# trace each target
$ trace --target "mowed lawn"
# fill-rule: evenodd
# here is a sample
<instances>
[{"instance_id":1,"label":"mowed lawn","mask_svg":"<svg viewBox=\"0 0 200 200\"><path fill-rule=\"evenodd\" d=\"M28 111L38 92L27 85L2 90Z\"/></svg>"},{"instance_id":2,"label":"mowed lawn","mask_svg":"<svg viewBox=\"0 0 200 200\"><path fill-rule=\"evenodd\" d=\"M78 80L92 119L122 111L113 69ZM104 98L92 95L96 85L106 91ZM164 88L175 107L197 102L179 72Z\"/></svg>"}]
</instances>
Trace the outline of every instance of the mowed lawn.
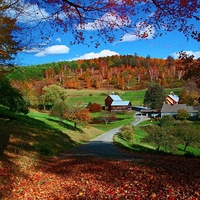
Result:
<instances>
[{"instance_id":1,"label":"mowed lawn","mask_svg":"<svg viewBox=\"0 0 200 200\"><path fill-rule=\"evenodd\" d=\"M104 104L105 98L113 92L116 94L117 94L125 101L131 101L132 105L137 106L142 106L143 104L144 97L146 90L133 91L129 91L113 90L115 91L107 90L88 90L90 89L84 90L77 90L72 89L68 90L68 96L69 94L68 102L73 104L76 103L83 103L81 104L86 105L90 102L93 103L97 103L103 106ZM165 89L166 94L168 94L172 91L177 95L179 95L181 90L180 88L176 88L174 89Z\"/></svg>"}]
</instances>

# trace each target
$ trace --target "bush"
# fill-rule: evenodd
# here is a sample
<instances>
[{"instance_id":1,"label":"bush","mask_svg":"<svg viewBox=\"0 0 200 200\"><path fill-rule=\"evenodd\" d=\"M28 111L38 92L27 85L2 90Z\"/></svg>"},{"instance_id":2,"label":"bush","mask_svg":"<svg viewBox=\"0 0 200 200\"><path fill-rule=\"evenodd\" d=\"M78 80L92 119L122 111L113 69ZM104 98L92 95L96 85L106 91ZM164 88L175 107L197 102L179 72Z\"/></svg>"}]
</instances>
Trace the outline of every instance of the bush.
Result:
<instances>
[{"instance_id":1,"label":"bush","mask_svg":"<svg viewBox=\"0 0 200 200\"><path fill-rule=\"evenodd\" d=\"M101 93L100 96L107 96L107 94L105 93Z\"/></svg>"},{"instance_id":2,"label":"bush","mask_svg":"<svg viewBox=\"0 0 200 200\"><path fill-rule=\"evenodd\" d=\"M135 130L133 126L129 124L130 125L127 125L123 126L120 130L120 134L123 139L127 141L133 141L134 139L135 134Z\"/></svg>"},{"instance_id":3,"label":"bush","mask_svg":"<svg viewBox=\"0 0 200 200\"><path fill-rule=\"evenodd\" d=\"M190 116L190 115L187 110L183 109L179 109L176 116L177 119L184 120L188 119Z\"/></svg>"},{"instance_id":4,"label":"bush","mask_svg":"<svg viewBox=\"0 0 200 200\"><path fill-rule=\"evenodd\" d=\"M89 108L89 111L93 113L96 112L101 112L102 110L102 109L101 105L96 103L91 103L93 104L89 105L88 110Z\"/></svg>"},{"instance_id":5,"label":"bush","mask_svg":"<svg viewBox=\"0 0 200 200\"><path fill-rule=\"evenodd\" d=\"M163 127L168 127L172 126L175 122L175 120L173 116L169 115L167 115L163 116L160 120L160 126Z\"/></svg>"}]
</instances>

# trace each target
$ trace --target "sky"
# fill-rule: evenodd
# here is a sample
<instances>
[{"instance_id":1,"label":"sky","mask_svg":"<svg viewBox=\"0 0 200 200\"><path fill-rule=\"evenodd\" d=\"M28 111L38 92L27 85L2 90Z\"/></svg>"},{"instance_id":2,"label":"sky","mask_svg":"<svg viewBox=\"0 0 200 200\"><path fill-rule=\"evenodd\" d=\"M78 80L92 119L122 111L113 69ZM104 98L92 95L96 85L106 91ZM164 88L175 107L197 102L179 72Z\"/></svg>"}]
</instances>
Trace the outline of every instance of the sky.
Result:
<instances>
[{"instance_id":1,"label":"sky","mask_svg":"<svg viewBox=\"0 0 200 200\"><path fill-rule=\"evenodd\" d=\"M122 35L123 41L116 40L111 43L106 43L101 42L101 45L97 48L91 45L88 48L89 41L85 40L85 44L80 44L70 45L70 39L71 37L70 32L64 33L53 32L53 34L50 38L48 46L46 46L42 49L32 49L32 51L25 51L18 53L15 61L19 65L24 66L35 65L54 62L64 61L68 61L82 59L88 59L108 56L117 55L134 55L135 53L139 56L145 57L149 55L152 58L162 58L164 59L171 55L176 59L179 51L184 51L191 55L192 54L196 57L194 58L200 57L200 43L195 40L191 38L189 40L181 33L177 31L167 32L161 36L154 37L157 30L153 29L151 33L146 39L142 39L132 34L127 34ZM89 35L93 34L89 28L86 31Z\"/></svg>"}]
</instances>

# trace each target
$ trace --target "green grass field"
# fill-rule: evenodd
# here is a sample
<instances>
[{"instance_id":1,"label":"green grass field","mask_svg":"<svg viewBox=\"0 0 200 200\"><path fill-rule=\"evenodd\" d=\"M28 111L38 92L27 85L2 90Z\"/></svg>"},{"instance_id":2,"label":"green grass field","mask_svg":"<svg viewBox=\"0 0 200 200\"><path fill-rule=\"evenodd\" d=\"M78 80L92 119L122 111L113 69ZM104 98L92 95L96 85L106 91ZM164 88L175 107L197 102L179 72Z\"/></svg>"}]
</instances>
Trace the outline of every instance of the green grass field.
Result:
<instances>
[{"instance_id":1,"label":"green grass field","mask_svg":"<svg viewBox=\"0 0 200 200\"><path fill-rule=\"evenodd\" d=\"M104 105L105 98L110 94L113 92L114 92L120 96L124 101L131 101L132 105L138 106L142 106L143 105L143 101L146 90L134 91L121 91L117 90L113 91L107 90L77 90L72 89L68 90L68 92L69 97L68 100L69 103L77 103L81 102L82 104L87 105L89 102L93 103L97 103L101 105ZM166 94L169 94L172 90L175 94L179 95L181 90L180 88L176 88L174 89L166 89Z\"/></svg>"}]
</instances>

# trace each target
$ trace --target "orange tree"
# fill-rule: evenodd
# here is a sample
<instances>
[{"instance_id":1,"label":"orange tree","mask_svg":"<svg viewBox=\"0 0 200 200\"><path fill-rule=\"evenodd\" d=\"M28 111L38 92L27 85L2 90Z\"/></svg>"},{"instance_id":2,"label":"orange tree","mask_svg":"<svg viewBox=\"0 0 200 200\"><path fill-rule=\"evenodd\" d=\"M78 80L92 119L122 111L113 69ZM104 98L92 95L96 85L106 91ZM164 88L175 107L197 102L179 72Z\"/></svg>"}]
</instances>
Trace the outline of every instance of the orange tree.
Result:
<instances>
[{"instance_id":1,"label":"orange tree","mask_svg":"<svg viewBox=\"0 0 200 200\"><path fill-rule=\"evenodd\" d=\"M82 126L87 126L89 123L91 119L91 115L88 109L84 107L82 107L79 105L70 105L72 106L67 106L64 113L64 119L65 119L74 123L74 127L75 129L77 128L77 124L84 125Z\"/></svg>"},{"instance_id":2,"label":"orange tree","mask_svg":"<svg viewBox=\"0 0 200 200\"><path fill-rule=\"evenodd\" d=\"M193 55L187 55L187 53L182 51L181 51L179 55L179 63L181 63L184 68L183 68L185 73L184 74L183 78L186 80L191 80L195 81L196 84L199 89L200 87L200 58L196 59L195 60Z\"/></svg>"},{"instance_id":3,"label":"orange tree","mask_svg":"<svg viewBox=\"0 0 200 200\"><path fill-rule=\"evenodd\" d=\"M9 65L13 59L14 57L20 49L20 45L18 40L15 36L16 31L20 30L19 27L16 26L16 20L12 19L9 17L7 17L3 14L1 13L3 12L0 5L0 8L0 49L0 75L4 74L2 73L7 73L7 71L5 67Z\"/></svg>"}]
</instances>

